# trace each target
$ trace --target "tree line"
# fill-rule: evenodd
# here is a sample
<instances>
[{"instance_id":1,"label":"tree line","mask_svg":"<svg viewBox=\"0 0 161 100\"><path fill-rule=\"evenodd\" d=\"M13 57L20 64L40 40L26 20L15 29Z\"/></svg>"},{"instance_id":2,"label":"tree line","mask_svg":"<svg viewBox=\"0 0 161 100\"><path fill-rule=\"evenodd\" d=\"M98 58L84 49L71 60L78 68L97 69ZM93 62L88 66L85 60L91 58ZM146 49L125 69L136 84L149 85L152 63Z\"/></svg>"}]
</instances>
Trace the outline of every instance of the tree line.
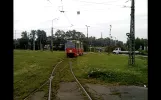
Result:
<instances>
[{"instance_id":1,"label":"tree line","mask_svg":"<svg viewBox=\"0 0 161 100\"><path fill-rule=\"evenodd\" d=\"M35 50L45 50L45 46L48 45L51 50L51 38L53 41L53 50L63 50L65 49L65 45L64 45L68 39L75 40L79 40L83 42L84 51L86 51L90 48L88 47L113 47L113 48L117 47L121 47L123 51L124 50L127 50L128 40L127 43L123 43L122 41L111 39L107 37L108 38L100 38L96 39L96 37L92 36L87 38L83 33L75 30L71 30L64 32L63 30L59 30L59 28L55 33L53 37L53 39L51 36L47 36L45 31L43 30L32 30L28 36L27 31L23 31L21 34L21 38L15 39L13 41L13 48L16 49L28 49L33 50L35 47ZM147 43L145 39L136 38L136 51L139 47L140 49L140 45L145 46L143 45L147 45ZM34 48L34 44L35 42L35 46Z\"/></svg>"},{"instance_id":2,"label":"tree line","mask_svg":"<svg viewBox=\"0 0 161 100\"><path fill-rule=\"evenodd\" d=\"M135 40L135 49L138 50L142 50L146 49L147 51L148 44L148 40L146 39L141 38L137 37ZM129 44L129 40L127 40L126 44L127 48Z\"/></svg>"}]
</instances>

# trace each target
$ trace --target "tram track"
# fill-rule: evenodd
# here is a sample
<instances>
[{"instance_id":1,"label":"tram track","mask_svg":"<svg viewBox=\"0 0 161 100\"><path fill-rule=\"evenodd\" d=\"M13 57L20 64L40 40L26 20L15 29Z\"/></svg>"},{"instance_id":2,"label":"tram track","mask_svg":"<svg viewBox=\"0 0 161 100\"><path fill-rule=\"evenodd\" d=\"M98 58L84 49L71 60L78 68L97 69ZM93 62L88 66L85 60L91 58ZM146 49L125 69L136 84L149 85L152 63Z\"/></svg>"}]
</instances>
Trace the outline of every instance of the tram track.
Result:
<instances>
[{"instance_id":1,"label":"tram track","mask_svg":"<svg viewBox=\"0 0 161 100\"><path fill-rule=\"evenodd\" d=\"M50 81L50 79L54 72L56 68L59 64L63 62L63 60L59 62L54 66L54 69L53 69L51 74L48 80L43 83L39 88L35 89L22 100L26 100L32 95L39 90Z\"/></svg>"},{"instance_id":2,"label":"tram track","mask_svg":"<svg viewBox=\"0 0 161 100\"><path fill-rule=\"evenodd\" d=\"M71 82L75 81L77 84L77 85L82 91L86 96L86 98L87 96L89 100L93 100L92 99L88 93L78 80L75 75L72 69L72 62L73 62L75 58L71 59L73 58L68 58L63 61L61 61L57 63L52 71L52 73L50 75L49 79L45 82L37 89L35 90L27 96L24 100L31 100L27 98L31 97L34 93L35 93L41 89L43 87L45 87L45 84L48 88L48 93L46 93L46 98L44 99L49 100L51 100L56 99L57 95L57 92L59 88L59 84L62 80L63 78L67 76L67 73L69 76L69 72L71 74L70 79L71 77L73 81Z\"/></svg>"},{"instance_id":3,"label":"tram track","mask_svg":"<svg viewBox=\"0 0 161 100\"><path fill-rule=\"evenodd\" d=\"M70 60L69 64L71 72L77 83L81 88L88 98L89 100L93 100L92 99L88 93L78 80L73 72L72 67L72 62Z\"/></svg>"}]
</instances>

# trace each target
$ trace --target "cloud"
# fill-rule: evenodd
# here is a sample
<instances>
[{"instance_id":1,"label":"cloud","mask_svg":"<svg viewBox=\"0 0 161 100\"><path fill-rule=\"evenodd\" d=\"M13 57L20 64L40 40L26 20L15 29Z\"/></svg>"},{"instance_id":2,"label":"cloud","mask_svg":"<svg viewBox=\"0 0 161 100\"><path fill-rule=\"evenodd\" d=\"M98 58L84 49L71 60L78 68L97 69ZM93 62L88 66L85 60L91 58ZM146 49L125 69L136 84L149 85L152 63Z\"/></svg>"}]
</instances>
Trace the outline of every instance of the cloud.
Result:
<instances>
[{"instance_id":1,"label":"cloud","mask_svg":"<svg viewBox=\"0 0 161 100\"><path fill-rule=\"evenodd\" d=\"M127 37L126 34L130 29L130 8L122 8L124 5L129 6L131 5L131 2L126 3L124 2L128 0L118 0L120 1L112 0L100 0L102 1L94 0L86 0L85 2L81 2L84 0L63 0L62 4L61 5L61 0L50 0L50 3L46 0L14 0L14 29L17 30L22 30L41 29L45 29L45 30L49 36L51 33L51 20L55 18L59 17L59 20L53 24L55 29L62 29L66 31L70 29L75 29L82 32L86 35L87 31L85 25L89 25L90 26L89 31L89 36L94 36L98 38L101 36L101 31L104 37L108 37L109 35L109 25L112 25L112 34L120 40L126 42ZM142 37L146 38L147 36L147 0L139 0L135 1L135 29L136 37ZM63 8L66 12L65 14L59 12L63 3ZM77 15L77 11L80 11L80 15ZM70 28L71 24L75 25L74 26ZM88 2L95 2L93 3L86 3ZM103 4L97 4L99 3L105 3Z\"/></svg>"}]
</instances>

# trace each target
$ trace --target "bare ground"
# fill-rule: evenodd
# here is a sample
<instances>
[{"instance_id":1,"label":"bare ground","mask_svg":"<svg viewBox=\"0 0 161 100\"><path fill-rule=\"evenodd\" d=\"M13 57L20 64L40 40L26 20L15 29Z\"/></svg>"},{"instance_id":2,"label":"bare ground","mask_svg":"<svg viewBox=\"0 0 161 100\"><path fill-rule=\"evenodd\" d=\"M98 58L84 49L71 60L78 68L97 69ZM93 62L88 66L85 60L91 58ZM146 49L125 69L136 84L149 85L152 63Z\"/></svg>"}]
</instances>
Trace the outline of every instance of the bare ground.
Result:
<instances>
[{"instance_id":1,"label":"bare ground","mask_svg":"<svg viewBox=\"0 0 161 100\"><path fill-rule=\"evenodd\" d=\"M76 82L61 82L60 84L60 88L59 88L57 96L57 100L84 100L84 98L79 87L78 87Z\"/></svg>"},{"instance_id":2,"label":"bare ground","mask_svg":"<svg viewBox=\"0 0 161 100\"><path fill-rule=\"evenodd\" d=\"M93 95L95 100L99 100L97 99L102 100L148 100L147 97L148 95L147 94L148 88L141 87L135 86L106 86L95 84L86 84L87 89L88 88L87 90Z\"/></svg>"},{"instance_id":3,"label":"bare ground","mask_svg":"<svg viewBox=\"0 0 161 100\"><path fill-rule=\"evenodd\" d=\"M31 96L28 100L46 100L44 99L45 93L42 91L38 91L40 92L33 93L35 94Z\"/></svg>"},{"instance_id":4,"label":"bare ground","mask_svg":"<svg viewBox=\"0 0 161 100\"><path fill-rule=\"evenodd\" d=\"M85 84L86 91L87 90L90 94L88 95L91 95L93 99L94 100L148 100L147 95L148 88L141 87L135 86L108 86L96 84ZM56 100L84 100L85 98L85 97L82 93L81 89L78 86L76 82L61 82L60 84L60 88L58 90L57 97L56 95ZM45 93L43 92L37 92L29 99L32 100L45 100L44 97Z\"/></svg>"}]
</instances>

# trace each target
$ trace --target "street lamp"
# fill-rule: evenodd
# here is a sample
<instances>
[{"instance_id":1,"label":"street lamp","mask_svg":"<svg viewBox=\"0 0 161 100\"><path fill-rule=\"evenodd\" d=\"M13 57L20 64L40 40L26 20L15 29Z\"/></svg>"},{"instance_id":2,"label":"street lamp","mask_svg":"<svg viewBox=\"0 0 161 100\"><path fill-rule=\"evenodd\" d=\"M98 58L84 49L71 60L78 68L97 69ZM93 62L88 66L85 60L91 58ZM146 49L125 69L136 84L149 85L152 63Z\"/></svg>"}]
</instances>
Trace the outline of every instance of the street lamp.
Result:
<instances>
[{"instance_id":1,"label":"street lamp","mask_svg":"<svg viewBox=\"0 0 161 100\"><path fill-rule=\"evenodd\" d=\"M112 36L111 35L111 31L112 25L110 25L110 32L109 36L110 40L109 43L110 41L109 46L111 45L111 41L110 43Z\"/></svg>"},{"instance_id":2,"label":"street lamp","mask_svg":"<svg viewBox=\"0 0 161 100\"><path fill-rule=\"evenodd\" d=\"M87 41L89 46L88 35L88 27L91 27L87 25L85 25L87 28ZM88 46L87 45L87 47L88 47Z\"/></svg>"},{"instance_id":3,"label":"street lamp","mask_svg":"<svg viewBox=\"0 0 161 100\"><path fill-rule=\"evenodd\" d=\"M52 24L51 33L51 51L53 51L53 22L54 20L58 20L58 18L56 18L52 20Z\"/></svg>"},{"instance_id":4,"label":"street lamp","mask_svg":"<svg viewBox=\"0 0 161 100\"><path fill-rule=\"evenodd\" d=\"M53 22L54 20L58 20L58 18L54 18L52 21L52 29L53 27Z\"/></svg>"},{"instance_id":5,"label":"street lamp","mask_svg":"<svg viewBox=\"0 0 161 100\"><path fill-rule=\"evenodd\" d=\"M116 45L116 36L115 38L115 47Z\"/></svg>"},{"instance_id":6,"label":"street lamp","mask_svg":"<svg viewBox=\"0 0 161 100\"><path fill-rule=\"evenodd\" d=\"M87 40L88 38L88 27L91 27L87 25L85 25L87 28Z\"/></svg>"}]
</instances>

